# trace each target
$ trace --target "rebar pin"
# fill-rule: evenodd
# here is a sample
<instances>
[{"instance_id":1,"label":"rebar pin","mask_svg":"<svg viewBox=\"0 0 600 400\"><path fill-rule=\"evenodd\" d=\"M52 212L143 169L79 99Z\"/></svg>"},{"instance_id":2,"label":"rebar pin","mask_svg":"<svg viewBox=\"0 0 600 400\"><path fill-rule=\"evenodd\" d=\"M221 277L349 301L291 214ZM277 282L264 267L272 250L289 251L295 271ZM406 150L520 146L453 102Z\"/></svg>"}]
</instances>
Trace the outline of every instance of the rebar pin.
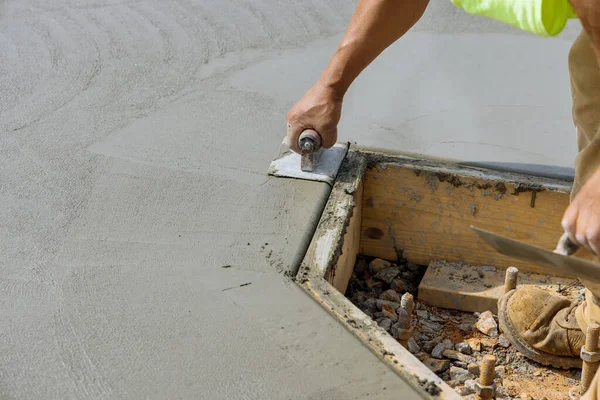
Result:
<instances>
[{"instance_id":1,"label":"rebar pin","mask_svg":"<svg viewBox=\"0 0 600 400\"><path fill-rule=\"evenodd\" d=\"M598 348L598 344L600 331L600 326L597 324L590 324L587 329L586 334L585 346L581 350L581 357L583 361L582 369L580 395L583 395L588 389L592 381L597 370L600 359L600 352Z\"/></svg>"},{"instance_id":2,"label":"rebar pin","mask_svg":"<svg viewBox=\"0 0 600 400\"><path fill-rule=\"evenodd\" d=\"M403 347L408 348L408 342L412 335L412 315L414 308L414 300L413 296L409 293L405 293L401 298L400 309L404 312L398 313L399 317L398 324L400 325L399 334L398 340Z\"/></svg>"},{"instance_id":3,"label":"rebar pin","mask_svg":"<svg viewBox=\"0 0 600 400\"><path fill-rule=\"evenodd\" d=\"M507 293L512 290L516 289L517 285L518 273L519 272L517 268L513 267L509 267L506 271L505 279L504 292Z\"/></svg>"},{"instance_id":4,"label":"rebar pin","mask_svg":"<svg viewBox=\"0 0 600 400\"><path fill-rule=\"evenodd\" d=\"M493 399L495 396L495 389L494 385L495 367L496 360L495 356L488 354L483 357L480 367L480 373L479 380L475 383L475 387L478 397L483 400Z\"/></svg>"}]
</instances>

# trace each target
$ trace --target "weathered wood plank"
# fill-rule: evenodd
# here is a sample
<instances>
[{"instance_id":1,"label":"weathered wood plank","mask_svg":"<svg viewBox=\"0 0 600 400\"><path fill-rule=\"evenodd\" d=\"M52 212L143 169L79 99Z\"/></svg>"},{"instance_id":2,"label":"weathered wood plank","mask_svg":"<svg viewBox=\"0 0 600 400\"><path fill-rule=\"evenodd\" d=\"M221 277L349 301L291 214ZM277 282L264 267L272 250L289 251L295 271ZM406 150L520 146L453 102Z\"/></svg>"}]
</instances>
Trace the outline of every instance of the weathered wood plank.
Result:
<instances>
[{"instance_id":1,"label":"weathered wood plank","mask_svg":"<svg viewBox=\"0 0 600 400\"><path fill-rule=\"evenodd\" d=\"M462 263L451 263L439 261L432 261L426 273L419 286L419 300L436 307L460 310L467 312L483 312L489 310L497 314L497 302L504 293L504 287L505 269L490 267L473 266ZM538 287L556 291L559 284L565 285L572 282L572 278L560 278L553 276L523 272L519 272L518 285L534 285Z\"/></svg>"},{"instance_id":2,"label":"weathered wood plank","mask_svg":"<svg viewBox=\"0 0 600 400\"><path fill-rule=\"evenodd\" d=\"M463 262L474 265L490 265L505 268L512 265L523 271L547 273L545 268L503 256L493 250L470 229L472 225L553 250L562 232L561 221L563 213L569 203L570 186L564 182L513 174L505 174L478 169L429 165L407 162L381 164L367 170L364 180L363 213L360 253L392 260L396 259L398 250L413 263L428 265L434 258L455 262ZM587 256L582 250L578 256Z\"/></svg>"},{"instance_id":3,"label":"weathered wood plank","mask_svg":"<svg viewBox=\"0 0 600 400\"><path fill-rule=\"evenodd\" d=\"M360 237L362 217L362 198L363 188L361 180L354 194L354 200L356 205L353 209L343 240L342 250L335 267L335 274L329 278L332 280L331 284L339 291L343 294L345 293L350 279L353 272L359 248Z\"/></svg>"}]
</instances>

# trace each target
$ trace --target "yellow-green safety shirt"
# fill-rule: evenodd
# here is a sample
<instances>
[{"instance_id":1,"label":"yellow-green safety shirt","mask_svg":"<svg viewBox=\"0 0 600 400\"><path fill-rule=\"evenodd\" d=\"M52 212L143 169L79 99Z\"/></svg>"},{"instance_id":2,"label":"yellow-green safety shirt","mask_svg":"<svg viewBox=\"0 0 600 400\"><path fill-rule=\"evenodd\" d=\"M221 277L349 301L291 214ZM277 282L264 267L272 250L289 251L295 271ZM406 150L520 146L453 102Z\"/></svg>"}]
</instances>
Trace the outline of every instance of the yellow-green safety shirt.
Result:
<instances>
[{"instance_id":1,"label":"yellow-green safety shirt","mask_svg":"<svg viewBox=\"0 0 600 400\"><path fill-rule=\"evenodd\" d=\"M566 24L568 19L577 18L576 14L568 0L451 0L453 4L464 9L468 13L475 15L485 16L513 26L525 31L544 36L553 36L558 34L562 31Z\"/></svg>"}]
</instances>

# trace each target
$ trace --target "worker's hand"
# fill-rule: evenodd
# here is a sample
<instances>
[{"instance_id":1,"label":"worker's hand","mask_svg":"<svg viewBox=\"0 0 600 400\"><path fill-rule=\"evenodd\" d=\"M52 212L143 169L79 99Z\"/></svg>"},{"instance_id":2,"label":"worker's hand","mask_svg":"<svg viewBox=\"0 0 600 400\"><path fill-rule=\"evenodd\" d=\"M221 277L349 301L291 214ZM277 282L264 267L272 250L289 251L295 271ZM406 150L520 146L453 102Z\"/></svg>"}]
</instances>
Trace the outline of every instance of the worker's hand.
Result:
<instances>
[{"instance_id":1,"label":"worker's hand","mask_svg":"<svg viewBox=\"0 0 600 400\"><path fill-rule=\"evenodd\" d=\"M564 215L562 225L572 242L593 252L595 255L600 256L600 168L591 176L577 194L567 209Z\"/></svg>"},{"instance_id":2,"label":"worker's hand","mask_svg":"<svg viewBox=\"0 0 600 400\"><path fill-rule=\"evenodd\" d=\"M318 82L290 109L286 117L288 125L286 140L286 144L293 150L299 154L298 139L302 132L307 129L312 129L316 131L320 134L322 141L322 147L329 148L333 146L337 140L337 126L341 116L342 103L343 97L336 93L334 89L323 85Z\"/></svg>"}]
</instances>

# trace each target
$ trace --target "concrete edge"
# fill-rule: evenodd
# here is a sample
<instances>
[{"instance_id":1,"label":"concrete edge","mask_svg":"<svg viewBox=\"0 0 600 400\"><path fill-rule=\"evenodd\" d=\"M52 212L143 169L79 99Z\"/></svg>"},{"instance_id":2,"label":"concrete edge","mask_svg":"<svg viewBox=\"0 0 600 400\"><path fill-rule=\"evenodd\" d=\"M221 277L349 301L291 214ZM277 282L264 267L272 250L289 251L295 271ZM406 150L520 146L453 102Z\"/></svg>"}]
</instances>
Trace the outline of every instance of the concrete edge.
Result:
<instances>
[{"instance_id":1,"label":"concrete edge","mask_svg":"<svg viewBox=\"0 0 600 400\"><path fill-rule=\"evenodd\" d=\"M292 278L297 275L315 234L324 209L330 196L332 189L332 187L326 183L321 182L323 194L319 196L319 200L310 216L307 225L308 227L302 235L302 237L297 246L287 274Z\"/></svg>"},{"instance_id":2,"label":"concrete edge","mask_svg":"<svg viewBox=\"0 0 600 400\"><path fill-rule=\"evenodd\" d=\"M421 398L452 399L461 399L456 392L383 329L353 304L324 278L330 266L335 265L340 254L346 229L355 208L354 194L363 177L366 166L366 157L358 151L351 150L346 158L310 244L295 281L302 289L352 333L382 361L415 390Z\"/></svg>"},{"instance_id":3,"label":"concrete edge","mask_svg":"<svg viewBox=\"0 0 600 400\"><path fill-rule=\"evenodd\" d=\"M283 144L280 147L279 154L271 163L267 172L268 176L273 179L285 179L293 181L308 181L323 184L321 189L322 193L310 216L307 225L308 227L302 236L289 267L288 276L292 277L296 276L308 249L330 195L340 169L344 162L348 153L350 145L348 142L335 143L336 149L343 154L329 159L336 163L335 171L332 176L328 176L322 179L313 179L314 174L299 174L279 173L274 166L277 160L288 155L292 151Z\"/></svg>"}]
</instances>

